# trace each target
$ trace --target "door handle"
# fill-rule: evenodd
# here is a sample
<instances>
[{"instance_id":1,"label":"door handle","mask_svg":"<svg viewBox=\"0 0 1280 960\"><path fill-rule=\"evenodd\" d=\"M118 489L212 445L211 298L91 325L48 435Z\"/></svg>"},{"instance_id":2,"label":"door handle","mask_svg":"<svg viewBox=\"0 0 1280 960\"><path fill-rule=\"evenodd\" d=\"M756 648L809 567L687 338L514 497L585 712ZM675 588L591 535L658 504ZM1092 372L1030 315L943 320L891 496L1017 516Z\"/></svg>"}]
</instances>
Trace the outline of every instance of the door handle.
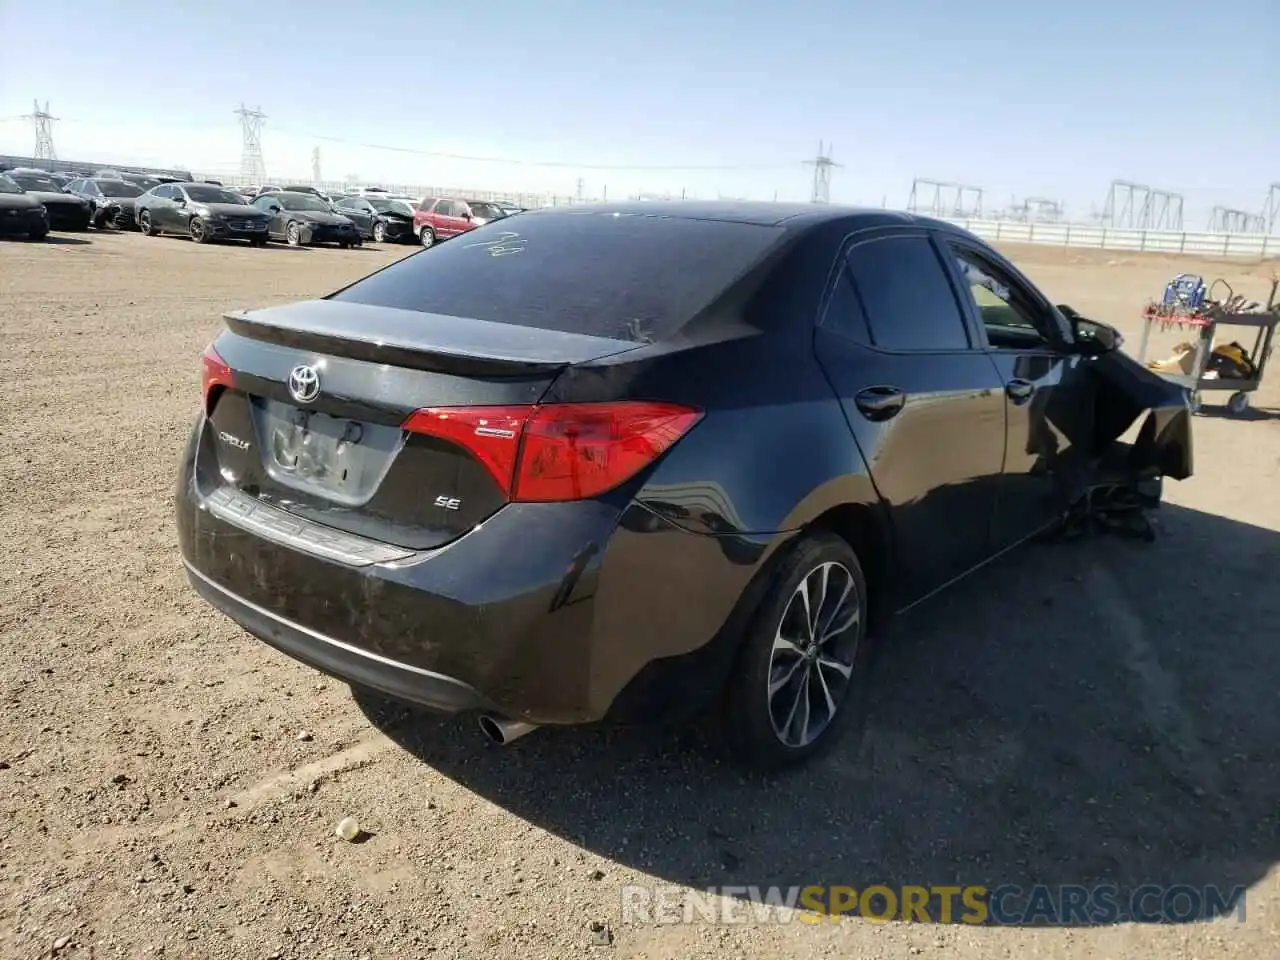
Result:
<instances>
[{"instance_id":1,"label":"door handle","mask_svg":"<svg viewBox=\"0 0 1280 960\"><path fill-rule=\"evenodd\" d=\"M883 421L895 416L905 405L906 394L898 388L890 386L874 386L860 391L854 398L855 405L866 418L873 421Z\"/></svg>"},{"instance_id":2,"label":"door handle","mask_svg":"<svg viewBox=\"0 0 1280 960\"><path fill-rule=\"evenodd\" d=\"M1034 384L1028 381L1016 378L1009 381L1005 388L1007 396L1014 403L1020 405L1030 400L1036 389Z\"/></svg>"}]
</instances>

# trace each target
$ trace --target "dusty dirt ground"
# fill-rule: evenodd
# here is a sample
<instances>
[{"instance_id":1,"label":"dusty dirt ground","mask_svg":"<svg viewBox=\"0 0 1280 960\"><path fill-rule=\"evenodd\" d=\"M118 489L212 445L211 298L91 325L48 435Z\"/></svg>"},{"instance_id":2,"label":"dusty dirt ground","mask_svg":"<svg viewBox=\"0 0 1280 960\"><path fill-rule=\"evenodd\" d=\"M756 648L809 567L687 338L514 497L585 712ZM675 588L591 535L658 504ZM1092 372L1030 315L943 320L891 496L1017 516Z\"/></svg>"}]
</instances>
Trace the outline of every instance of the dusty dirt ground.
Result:
<instances>
[{"instance_id":1,"label":"dusty dirt ground","mask_svg":"<svg viewBox=\"0 0 1280 960\"><path fill-rule=\"evenodd\" d=\"M353 251L197 247L183 240L89 233L44 243L0 242L0 697L0 955L6 957L395 958L973 957L1246 958L1280 956L1280 589L1280 366L1250 419L1230 420L1210 410L1196 420L1196 477L1168 487L1156 545L1104 539L1024 549L904 619L886 639L867 737L810 769L766 786L730 771L699 733L539 731L504 750L484 743L471 720L433 720L366 700L256 642L193 596L180 570L170 511L177 456L198 397L198 358L227 309L319 295L411 250L391 247ZM650 926L623 923L621 885L1052 883L1247 885L1247 920L1185 925L970 927L871 922ZM1227 276L1239 292L1266 297L1265 267L1031 247L1010 251L1055 299L1122 327L1136 346L1140 305L1180 270ZM352 814L371 835L356 845L334 839L334 823ZM591 924L607 925L613 944L597 947Z\"/></svg>"}]
</instances>

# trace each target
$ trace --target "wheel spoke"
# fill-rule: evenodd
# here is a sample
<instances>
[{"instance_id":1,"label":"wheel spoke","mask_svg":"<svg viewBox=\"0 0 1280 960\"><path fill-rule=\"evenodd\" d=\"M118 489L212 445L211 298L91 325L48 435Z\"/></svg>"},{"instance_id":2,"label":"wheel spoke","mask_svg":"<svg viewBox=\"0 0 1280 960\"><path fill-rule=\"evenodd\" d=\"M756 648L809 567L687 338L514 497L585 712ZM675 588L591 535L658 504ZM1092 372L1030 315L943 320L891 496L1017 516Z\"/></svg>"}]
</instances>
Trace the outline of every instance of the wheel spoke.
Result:
<instances>
[{"instance_id":1,"label":"wheel spoke","mask_svg":"<svg viewBox=\"0 0 1280 960\"><path fill-rule=\"evenodd\" d=\"M806 577L801 583L798 591L803 603L805 623L808 631L808 639L812 640L814 636L814 618L809 590L809 577Z\"/></svg>"},{"instance_id":2,"label":"wheel spoke","mask_svg":"<svg viewBox=\"0 0 1280 960\"><path fill-rule=\"evenodd\" d=\"M831 657L820 656L817 661L820 666L825 668L832 669L840 673L843 678L847 679L851 676L852 670L852 665L844 663Z\"/></svg>"},{"instance_id":3,"label":"wheel spoke","mask_svg":"<svg viewBox=\"0 0 1280 960\"><path fill-rule=\"evenodd\" d=\"M802 679L798 687L796 696L793 701L791 708L787 715L786 719L781 726L781 730L783 733L784 742L786 739L786 734L790 731L802 699L807 695L807 673Z\"/></svg>"},{"instance_id":4,"label":"wheel spoke","mask_svg":"<svg viewBox=\"0 0 1280 960\"><path fill-rule=\"evenodd\" d=\"M813 671L816 675L826 702L828 720L834 717L837 707L836 703L826 679L824 671L819 667Z\"/></svg>"},{"instance_id":5,"label":"wheel spoke","mask_svg":"<svg viewBox=\"0 0 1280 960\"><path fill-rule=\"evenodd\" d=\"M842 611L837 611L838 616L833 618L834 622L830 623L819 639L819 644L825 644L830 640L841 635L859 623L861 616L861 611L856 604L851 604Z\"/></svg>"},{"instance_id":6,"label":"wheel spoke","mask_svg":"<svg viewBox=\"0 0 1280 960\"><path fill-rule=\"evenodd\" d=\"M797 658L785 671L781 677L773 680L769 683L768 694L771 700L793 679L801 665L805 663L804 658Z\"/></svg>"},{"instance_id":7,"label":"wheel spoke","mask_svg":"<svg viewBox=\"0 0 1280 960\"><path fill-rule=\"evenodd\" d=\"M853 618L847 623L839 623L842 613L845 609L845 604L853 590L853 578L846 576L844 587L837 601L833 604L824 624L819 633L819 643L824 642L833 635L843 632L856 621L858 609L856 604L851 607Z\"/></svg>"},{"instance_id":8,"label":"wheel spoke","mask_svg":"<svg viewBox=\"0 0 1280 960\"><path fill-rule=\"evenodd\" d=\"M793 733L792 742L799 747L807 743L807 734L810 722L810 672L805 670L799 686L796 702L792 712L797 728ZM786 728L791 729L790 719Z\"/></svg>"}]
</instances>

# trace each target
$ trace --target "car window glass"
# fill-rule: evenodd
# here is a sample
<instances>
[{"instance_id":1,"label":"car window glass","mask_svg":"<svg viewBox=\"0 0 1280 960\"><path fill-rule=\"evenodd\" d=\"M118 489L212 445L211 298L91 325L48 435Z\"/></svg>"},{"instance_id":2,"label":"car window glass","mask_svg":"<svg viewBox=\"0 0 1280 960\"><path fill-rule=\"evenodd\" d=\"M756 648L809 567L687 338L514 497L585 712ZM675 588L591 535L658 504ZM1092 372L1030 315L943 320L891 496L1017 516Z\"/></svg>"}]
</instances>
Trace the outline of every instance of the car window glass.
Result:
<instances>
[{"instance_id":1,"label":"car window glass","mask_svg":"<svg viewBox=\"0 0 1280 960\"><path fill-rule=\"evenodd\" d=\"M867 320L847 269L841 269L821 323L823 328L859 343L866 344L871 343Z\"/></svg>"},{"instance_id":2,"label":"car window glass","mask_svg":"<svg viewBox=\"0 0 1280 960\"><path fill-rule=\"evenodd\" d=\"M999 270L972 252L961 248L951 248L984 327L988 341L993 347L1007 349L1050 348L1053 344L1047 335L1047 326L1037 310Z\"/></svg>"},{"instance_id":3,"label":"car window glass","mask_svg":"<svg viewBox=\"0 0 1280 960\"><path fill-rule=\"evenodd\" d=\"M429 212L436 202L436 198L425 198L420 202L418 209L424 212Z\"/></svg>"},{"instance_id":4,"label":"car window glass","mask_svg":"<svg viewBox=\"0 0 1280 960\"><path fill-rule=\"evenodd\" d=\"M902 236L874 240L854 247L846 260L867 321L874 345L882 349L898 351L966 349L970 346L962 313L942 264L926 237Z\"/></svg>"}]
</instances>

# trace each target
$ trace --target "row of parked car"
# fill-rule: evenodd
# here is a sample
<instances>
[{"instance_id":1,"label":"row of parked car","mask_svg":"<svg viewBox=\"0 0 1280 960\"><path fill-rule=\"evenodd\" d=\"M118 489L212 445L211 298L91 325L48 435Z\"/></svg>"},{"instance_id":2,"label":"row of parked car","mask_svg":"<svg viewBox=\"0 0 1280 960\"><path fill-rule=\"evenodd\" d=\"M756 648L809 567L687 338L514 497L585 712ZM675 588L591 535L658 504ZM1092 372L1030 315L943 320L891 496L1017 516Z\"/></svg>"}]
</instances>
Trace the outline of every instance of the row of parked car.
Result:
<instances>
[{"instance_id":1,"label":"row of parked car","mask_svg":"<svg viewBox=\"0 0 1280 960\"><path fill-rule=\"evenodd\" d=\"M365 241L419 243L426 247L488 222L522 212L515 204L446 197L411 198L373 189L347 195L327 195L310 186L293 185L232 189L213 181L190 182L174 178L101 170L92 176L66 175L26 167L0 173L0 232L22 233L40 240L51 230L136 229L149 236L170 233L184 235L199 243L238 239L260 247L273 240L295 246L331 243L343 248L361 245Z\"/></svg>"}]
</instances>

